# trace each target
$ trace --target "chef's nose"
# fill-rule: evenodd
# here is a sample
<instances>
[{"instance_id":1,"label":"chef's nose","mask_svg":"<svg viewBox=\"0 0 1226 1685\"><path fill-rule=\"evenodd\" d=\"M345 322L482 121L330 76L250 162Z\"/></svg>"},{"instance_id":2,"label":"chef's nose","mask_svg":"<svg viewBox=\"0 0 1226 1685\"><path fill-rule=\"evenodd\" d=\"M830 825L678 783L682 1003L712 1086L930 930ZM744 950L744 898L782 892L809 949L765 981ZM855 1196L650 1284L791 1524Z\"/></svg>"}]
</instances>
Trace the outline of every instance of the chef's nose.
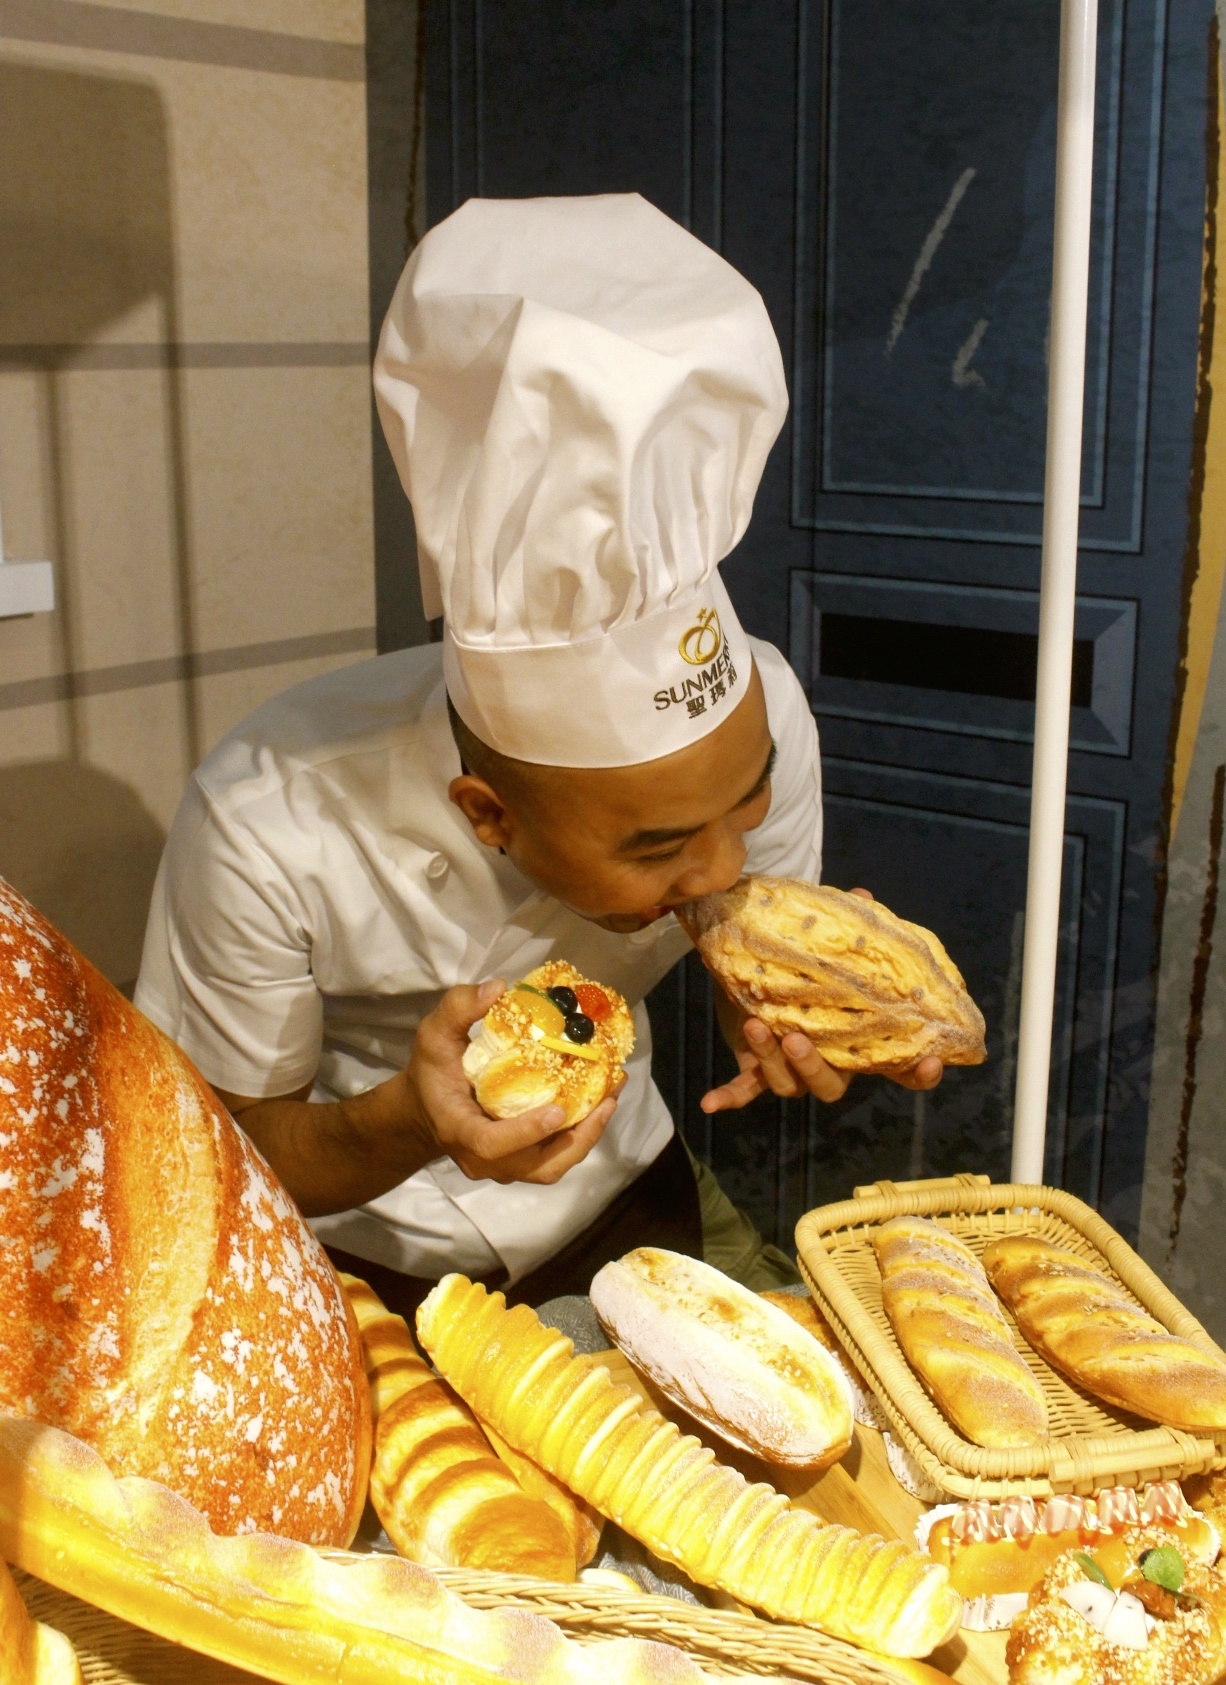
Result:
<instances>
[{"instance_id":1,"label":"chef's nose","mask_svg":"<svg viewBox=\"0 0 1226 1685\"><path fill-rule=\"evenodd\" d=\"M741 876L746 858L746 847L741 832L720 828L708 838L698 839L707 844L696 857L687 862L686 870L678 877L676 889L679 898L690 899L731 888Z\"/></svg>"}]
</instances>

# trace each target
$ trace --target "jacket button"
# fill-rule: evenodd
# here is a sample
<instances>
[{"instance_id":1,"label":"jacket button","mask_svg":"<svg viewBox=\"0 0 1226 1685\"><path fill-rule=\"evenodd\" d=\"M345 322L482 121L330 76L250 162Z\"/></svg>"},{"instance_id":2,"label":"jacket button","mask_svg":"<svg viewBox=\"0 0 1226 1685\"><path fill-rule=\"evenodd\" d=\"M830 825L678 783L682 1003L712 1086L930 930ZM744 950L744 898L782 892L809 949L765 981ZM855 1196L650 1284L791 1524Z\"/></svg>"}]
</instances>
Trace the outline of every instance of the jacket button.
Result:
<instances>
[{"instance_id":1,"label":"jacket button","mask_svg":"<svg viewBox=\"0 0 1226 1685\"><path fill-rule=\"evenodd\" d=\"M434 882L438 882L445 878L449 870L449 862L445 856L436 852L429 860L425 868L426 877Z\"/></svg>"}]
</instances>

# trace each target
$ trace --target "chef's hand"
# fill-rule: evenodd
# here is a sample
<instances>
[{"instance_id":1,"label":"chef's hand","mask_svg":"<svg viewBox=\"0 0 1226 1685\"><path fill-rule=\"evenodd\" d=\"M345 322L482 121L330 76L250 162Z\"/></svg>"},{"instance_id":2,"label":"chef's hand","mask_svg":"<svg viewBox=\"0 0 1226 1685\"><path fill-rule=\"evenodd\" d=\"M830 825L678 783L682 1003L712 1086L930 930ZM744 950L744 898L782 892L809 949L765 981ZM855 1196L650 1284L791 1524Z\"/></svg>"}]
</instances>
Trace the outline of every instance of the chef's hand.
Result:
<instances>
[{"instance_id":1,"label":"chef's hand","mask_svg":"<svg viewBox=\"0 0 1226 1685\"><path fill-rule=\"evenodd\" d=\"M720 991L716 996L717 1016L740 1069L737 1078L708 1092L699 1103L705 1113L741 1108L767 1091L789 1099L809 1093L828 1104L843 1097L854 1073L836 1070L825 1061L807 1037L795 1031L778 1038L762 1021L743 1012ZM934 1056L927 1056L909 1071L892 1078L905 1088L922 1092L936 1087L943 1074L943 1064ZM854 889L851 893L871 901L872 895L866 889Z\"/></svg>"},{"instance_id":2,"label":"chef's hand","mask_svg":"<svg viewBox=\"0 0 1226 1685\"><path fill-rule=\"evenodd\" d=\"M479 1106L461 1065L470 1029L505 991L506 983L496 978L477 987L461 986L448 990L435 1010L419 1025L412 1057L404 1074L417 1127L425 1132L434 1150L429 1156L449 1156L468 1177L499 1182L554 1183L587 1155L599 1140L617 1105L617 1094L610 1095L579 1123L564 1129L565 1112L554 1104L505 1120L493 1120Z\"/></svg>"},{"instance_id":3,"label":"chef's hand","mask_svg":"<svg viewBox=\"0 0 1226 1685\"><path fill-rule=\"evenodd\" d=\"M552 1105L503 1122L491 1119L478 1106L461 1066L470 1028L506 988L500 980L481 985L451 989L420 1025L409 1066L365 1093L333 1102L311 1102L312 1081L290 1094L265 1098L245 1096L218 1088L214 1091L266 1158L306 1216L321 1216L362 1205L394 1188L436 1158L448 1155L471 1179L554 1183L594 1147L617 1106L615 1093L572 1128L563 1128L565 1112Z\"/></svg>"}]
</instances>

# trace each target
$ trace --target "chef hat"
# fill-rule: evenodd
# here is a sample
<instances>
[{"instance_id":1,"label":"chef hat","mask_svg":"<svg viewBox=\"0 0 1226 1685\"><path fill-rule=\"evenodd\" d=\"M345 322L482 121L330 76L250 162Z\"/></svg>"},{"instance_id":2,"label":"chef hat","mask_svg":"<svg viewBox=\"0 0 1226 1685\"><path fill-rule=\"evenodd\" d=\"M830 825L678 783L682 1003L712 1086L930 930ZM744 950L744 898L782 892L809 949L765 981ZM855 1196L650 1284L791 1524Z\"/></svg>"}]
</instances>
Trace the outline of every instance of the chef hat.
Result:
<instances>
[{"instance_id":1,"label":"chef hat","mask_svg":"<svg viewBox=\"0 0 1226 1685\"><path fill-rule=\"evenodd\" d=\"M747 688L751 652L716 568L745 532L763 466L787 411L786 387L778 344L759 293L724 260L636 194L524 200L471 200L425 236L406 265L384 324L373 373L380 416L416 521L426 616L444 615L444 671L452 704L479 739L507 755L541 764L599 767L647 762L696 741L727 719Z\"/></svg>"}]
</instances>

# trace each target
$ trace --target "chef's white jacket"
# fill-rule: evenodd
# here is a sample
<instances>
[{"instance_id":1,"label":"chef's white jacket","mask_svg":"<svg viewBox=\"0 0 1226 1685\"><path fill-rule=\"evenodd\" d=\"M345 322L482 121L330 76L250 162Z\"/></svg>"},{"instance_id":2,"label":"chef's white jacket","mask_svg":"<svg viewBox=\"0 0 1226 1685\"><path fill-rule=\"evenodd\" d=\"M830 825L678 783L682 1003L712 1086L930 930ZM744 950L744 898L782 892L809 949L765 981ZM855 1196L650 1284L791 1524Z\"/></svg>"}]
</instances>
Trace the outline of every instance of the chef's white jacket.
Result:
<instances>
[{"instance_id":1,"label":"chef's white jacket","mask_svg":"<svg viewBox=\"0 0 1226 1685\"><path fill-rule=\"evenodd\" d=\"M156 880L135 1000L140 1009L175 1040L216 1087L250 1096L284 1095L313 1080L315 1100L351 1096L376 1085L408 1062L416 1027L448 987L497 975L513 980L555 956L621 991L634 1009L637 1042L614 1118L591 1153L553 1186L472 1181L443 1157L362 1208L312 1221L321 1238L359 1256L431 1279L453 1269L480 1276L504 1266L513 1283L569 1242L664 1149L674 1125L650 1073L651 1039L643 997L688 948L688 941L671 915L632 935L606 933L541 892L498 852L479 843L446 791L461 769L447 718L440 645L429 645L378 657L301 684L259 709L224 739L193 775L174 821ZM749 836L748 870L818 879L823 821L817 733L801 686L776 648L753 639L777 753L768 819Z\"/></svg>"}]
</instances>

